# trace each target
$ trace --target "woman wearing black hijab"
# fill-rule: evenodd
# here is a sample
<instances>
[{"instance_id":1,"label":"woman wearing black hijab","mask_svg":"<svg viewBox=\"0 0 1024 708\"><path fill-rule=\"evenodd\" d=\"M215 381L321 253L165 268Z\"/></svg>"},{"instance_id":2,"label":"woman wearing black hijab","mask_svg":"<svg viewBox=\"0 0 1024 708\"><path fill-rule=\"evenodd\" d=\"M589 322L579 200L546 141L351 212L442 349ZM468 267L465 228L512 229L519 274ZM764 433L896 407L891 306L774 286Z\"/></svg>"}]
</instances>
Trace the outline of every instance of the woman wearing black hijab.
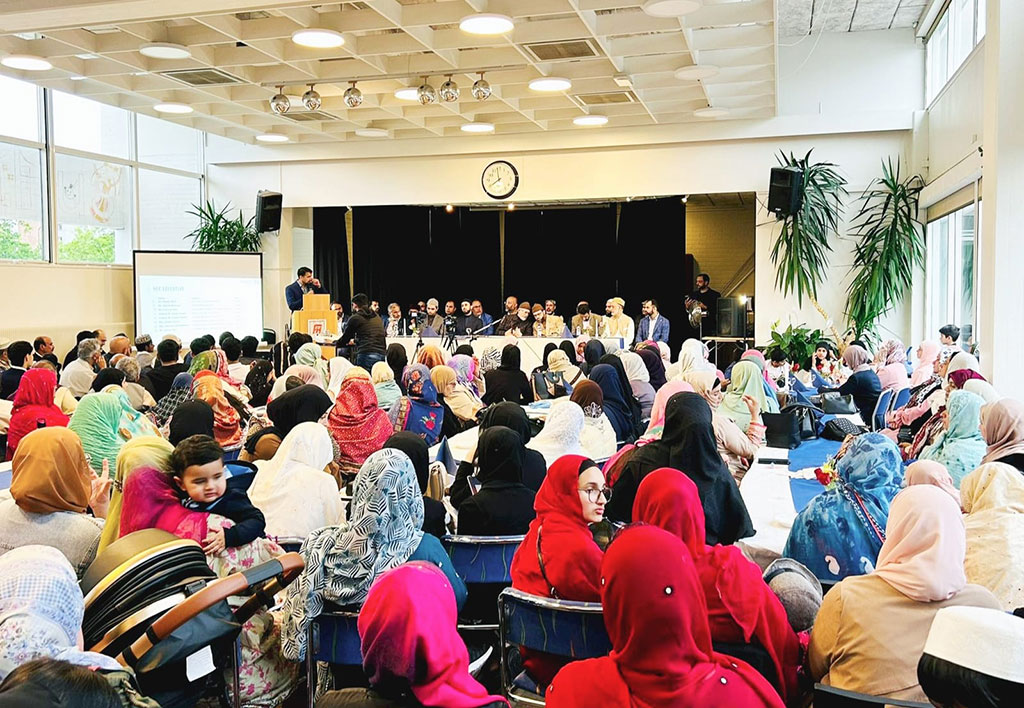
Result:
<instances>
[{"instance_id":1,"label":"woman wearing black hijab","mask_svg":"<svg viewBox=\"0 0 1024 708\"><path fill-rule=\"evenodd\" d=\"M169 425L168 441L173 445L177 446L182 440L193 435L204 435L213 437L214 429L214 413L212 407L203 400L191 400L181 404L174 410Z\"/></svg>"},{"instance_id":2,"label":"woman wearing black hijab","mask_svg":"<svg viewBox=\"0 0 1024 708\"><path fill-rule=\"evenodd\" d=\"M458 347L455 352L456 355L465 355L470 357L474 357L475 355L474 351L471 345L467 344L463 344Z\"/></svg>"},{"instance_id":3,"label":"woman wearing black hijab","mask_svg":"<svg viewBox=\"0 0 1024 708\"><path fill-rule=\"evenodd\" d=\"M559 349L566 353L570 363L575 366L579 365L578 355L574 343L568 340L563 340L559 345Z\"/></svg>"},{"instance_id":4,"label":"woman wearing black hijab","mask_svg":"<svg viewBox=\"0 0 1024 708\"><path fill-rule=\"evenodd\" d=\"M645 431L646 427L643 423L642 407L632 391L632 387L620 358L613 354L606 354L600 358L600 364L608 364L616 371L625 401L629 406L633 434L637 437L641 436Z\"/></svg>"},{"instance_id":5,"label":"woman wearing black hijab","mask_svg":"<svg viewBox=\"0 0 1024 708\"><path fill-rule=\"evenodd\" d=\"M275 381L273 374L273 365L269 360L258 359L252 365L244 382L252 395L249 404L254 408L266 406L268 396L271 391Z\"/></svg>"},{"instance_id":6,"label":"woman wearing black hijab","mask_svg":"<svg viewBox=\"0 0 1024 708\"><path fill-rule=\"evenodd\" d=\"M303 422L318 422L323 415L332 405L332 401L326 392L318 386L311 384L305 384L287 391L270 402L267 407L267 415L278 430L282 439L296 426Z\"/></svg>"},{"instance_id":7,"label":"woman wearing black hijab","mask_svg":"<svg viewBox=\"0 0 1024 708\"><path fill-rule=\"evenodd\" d=\"M644 347L636 350L636 354L640 355L649 373L651 386L657 391L667 382L664 362L661 358L659 350L648 347Z\"/></svg>"},{"instance_id":8,"label":"woman wearing black hijab","mask_svg":"<svg viewBox=\"0 0 1024 708\"><path fill-rule=\"evenodd\" d=\"M600 363L602 357L605 356L605 348L602 342L596 339L592 339L586 342L584 349L584 373L589 374L590 369Z\"/></svg>"},{"instance_id":9,"label":"woman wearing black hijab","mask_svg":"<svg viewBox=\"0 0 1024 708\"><path fill-rule=\"evenodd\" d=\"M458 534L463 535L521 535L527 532L531 521L535 518L534 503L535 493L522 484L522 475L526 451L517 432L501 425L490 427L481 433L477 445L478 470L476 476L482 486L478 492L464 501L458 508Z\"/></svg>"},{"instance_id":10,"label":"woman wearing black hijab","mask_svg":"<svg viewBox=\"0 0 1024 708\"><path fill-rule=\"evenodd\" d=\"M535 492L539 489L546 475L547 467L544 457L540 452L525 447L532 435L530 423L523 408L517 404L509 402L503 402L486 408L481 415L479 427L481 436L489 427L502 426L510 429L516 433L524 450L524 458L522 474L522 482L529 489ZM470 495L467 478L474 473L476 466L473 461L464 461L459 464L454 482L450 490L451 503L457 509Z\"/></svg>"},{"instance_id":11,"label":"woman wearing black hijab","mask_svg":"<svg viewBox=\"0 0 1024 708\"><path fill-rule=\"evenodd\" d=\"M125 374L121 371L112 367L108 367L101 370L94 379L91 387L94 392L100 392L106 387L112 385L122 386L126 378Z\"/></svg>"},{"instance_id":12,"label":"woman wearing black hijab","mask_svg":"<svg viewBox=\"0 0 1024 708\"><path fill-rule=\"evenodd\" d=\"M755 533L737 484L719 454L712 424L712 411L703 397L695 393L686 392L673 395L667 403L664 431L661 439L636 449L629 458L613 487L613 495L606 507L606 516L617 521L632 522L632 511L639 483L651 472L666 467L682 471L696 484L705 513L706 543L728 545Z\"/></svg>"},{"instance_id":13,"label":"woman wearing black hijab","mask_svg":"<svg viewBox=\"0 0 1024 708\"><path fill-rule=\"evenodd\" d=\"M425 496L429 480L429 449L425 440L417 434L405 430L394 434L384 443L383 447L403 451L411 460L415 469L420 489L423 494L424 514L423 531L440 539L446 534L445 524L446 510L443 503Z\"/></svg>"},{"instance_id":14,"label":"woman wearing black hijab","mask_svg":"<svg viewBox=\"0 0 1024 708\"><path fill-rule=\"evenodd\" d=\"M408 357L404 346L398 343L393 343L388 346L386 353L386 362L393 372L395 380L398 384L404 396L407 392L402 382L402 377L404 370L408 363Z\"/></svg>"},{"instance_id":15,"label":"woman wearing black hijab","mask_svg":"<svg viewBox=\"0 0 1024 708\"><path fill-rule=\"evenodd\" d=\"M533 392L525 373L521 369L521 353L517 345L509 344L504 347L499 368L485 373L485 393L482 400L485 405L506 401L522 404L527 404L533 402Z\"/></svg>"}]
</instances>

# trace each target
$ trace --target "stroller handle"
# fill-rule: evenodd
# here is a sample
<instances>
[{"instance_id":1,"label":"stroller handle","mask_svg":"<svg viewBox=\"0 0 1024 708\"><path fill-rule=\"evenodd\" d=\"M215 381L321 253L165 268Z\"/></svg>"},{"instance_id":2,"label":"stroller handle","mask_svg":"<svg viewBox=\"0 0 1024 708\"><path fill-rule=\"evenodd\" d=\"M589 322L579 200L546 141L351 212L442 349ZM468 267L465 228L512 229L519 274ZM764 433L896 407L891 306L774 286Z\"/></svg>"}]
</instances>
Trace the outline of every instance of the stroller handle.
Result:
<instances>
[{"instance_id":1,"label":"stroller handle","mask_svg":"<svg viewBox=\"0 0 1024 708\"><path fill-rule=\"evenodd\" d=\"M125 666L133 666L157 644L183 625L203 612L228 598L242 593L256 586L254 596L233 612L234 618L240 624L250 619L261 606L272 606L274 595L297 578L304 567L302 555L290 552L253 568L216 580L169 611L152 624L146 632L118 656L118 661Z\"/></svg>"}]
</instances>

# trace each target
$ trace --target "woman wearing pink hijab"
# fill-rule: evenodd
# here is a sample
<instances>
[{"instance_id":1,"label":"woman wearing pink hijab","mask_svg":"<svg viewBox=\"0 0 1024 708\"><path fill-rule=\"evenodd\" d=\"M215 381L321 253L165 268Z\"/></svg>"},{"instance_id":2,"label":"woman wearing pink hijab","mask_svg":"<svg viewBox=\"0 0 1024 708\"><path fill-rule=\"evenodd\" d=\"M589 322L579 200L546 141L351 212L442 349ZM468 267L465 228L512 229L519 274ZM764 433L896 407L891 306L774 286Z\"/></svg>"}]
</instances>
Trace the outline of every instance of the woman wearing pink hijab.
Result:
<instances>
[{"instance_id":1,"label":"woman wearing pink hijab","mask_svg":"<svg viewBox=\"0 0 1024 708\"><path fill-rule=\"evenodd\" d=\"M960 492L956 487L951 476L945 466L939 462L932 460L918 460L907 467L905 474L905 482L907 487L918 485L932 485L947 493L959 506L961 502Z\"/></svg>"},{"instance_id":2,"label":"woman wearing pink hijab","mask_svg":"<svg viewBox=\"0 0 1024 708\"><path fill-rule=\"evenodd\" d=\"M880 347L875 357L875 368L882 390L891 389L898 391L909 387L910 383L906 368L906 353L903 343L897 339L891 339L884 342Z\"/></svg>"},{"instance_id":3,"label":"woman wearing pink hijab","mask_svg":"<svg viewBox=\"0 0 1024 708\"><path fill-rule=\"evenodd\" d=\"M917 667L934 615L944 607L967 605L1000 610L999 602L986 588L968 583L964 571L966 537L960 509L945 490L924 483L903 489L892 502L875 571L867 575L846 577L825 596L812 630L808 654L811 678L837 688L899 700L928 701L918 682Z\"/></svg>"},{"instance_id":4,"label":"woman wearing pink hijab","mask_svg":"<svg viewBox=\"0 0 1024 708\"><path fill-rule=\"evenodd\" d=\"M913 372L909 384L911 388L918 386L926 382L933 376L934 370L934 364L942 349L942 345L936 342L929 340L925 340L920 343L916 353L917 365Z\"/></svg>"}]
</instances>

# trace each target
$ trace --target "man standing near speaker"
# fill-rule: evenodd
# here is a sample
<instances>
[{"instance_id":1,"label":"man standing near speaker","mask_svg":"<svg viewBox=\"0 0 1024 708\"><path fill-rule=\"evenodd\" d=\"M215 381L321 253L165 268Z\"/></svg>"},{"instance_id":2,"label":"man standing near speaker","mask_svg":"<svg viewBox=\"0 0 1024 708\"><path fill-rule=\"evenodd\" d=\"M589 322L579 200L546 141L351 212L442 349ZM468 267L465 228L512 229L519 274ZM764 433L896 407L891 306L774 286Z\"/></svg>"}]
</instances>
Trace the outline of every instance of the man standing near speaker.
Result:
<instances>
[{"instance_id":1,"label":"man standing near speaker","mask_svg":"<svg viewBox=\"0 0 1024 708\"><path fill-rule=\"evenodd\" d=\"M694 306L698 305L705 313L702 323L702 330L704 335L714 335L717 331L717 317L718 301L722 294L710 288L710 276L705 273L701 273L696 276L696 290L687 297L685 303L687 312L691 312Z\"/></svg>"},{"instance_id":2,"label":"man standing near speaker","mask_svg":"<svg viewBox=\"0 0 1024 708\"><path fill-rule=\"evenodd\" d=\"M294 312L302 309L303 294L326 294L327 292L321 285L320 281L314 277L310 268L303 266L297 270L297 280L285 287L285 295L287 304L290 310Z\"/></svg>"}]
</instances>

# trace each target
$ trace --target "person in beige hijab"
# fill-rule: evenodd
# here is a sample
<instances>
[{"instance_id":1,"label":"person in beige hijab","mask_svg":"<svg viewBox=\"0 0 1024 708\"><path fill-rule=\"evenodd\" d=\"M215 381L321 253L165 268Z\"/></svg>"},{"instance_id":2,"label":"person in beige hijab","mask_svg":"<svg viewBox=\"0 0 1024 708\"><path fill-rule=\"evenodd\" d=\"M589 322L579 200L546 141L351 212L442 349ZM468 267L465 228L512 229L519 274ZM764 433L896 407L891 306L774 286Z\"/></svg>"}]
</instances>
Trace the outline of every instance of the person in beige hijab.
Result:
<instances>
[{"instance_id":1,"label":"person in beige hijab","mask_svg":"<svg viewBox=\"0 0 1024 708\"><path fill-rule=\"evenodd\" d=\"M1020 471L1024 471L1024 403L1008 398L999 400L983 407L981 411L981 431L988 447L982 463L1001 462L1011 465Z\"/></svg>"},{"instance_id":2,"label":"person in beige hijab","mask_svg":"<svg viewBox=\"0 0 1024 708\"><path fill-rule=\"evenodd\" d=\"M1011 611L1024 605L1024 478L1016 468L1000 463L984 463L961 481L960 495L965 517L967 540L965 567L968 581L987 588L996 596L1005 611Z\"/></svg>"},{"instance_id":3,"label":"person in beige hijab","mask_svg":"<svg viewBox=\"0 0 1024 708\"><path fill-rule=\"evenodd\" d=\"M738 484L749 468L757 451L765 442L765 426L752 418L745 434L734 420L718 412L718 408L724 397L717 374L711 371L691 369L680 376L680 380L690 384L695 392L703 397L708 403L712 411L712 423L718 450Z\"/></svg>"}]
</instances>

